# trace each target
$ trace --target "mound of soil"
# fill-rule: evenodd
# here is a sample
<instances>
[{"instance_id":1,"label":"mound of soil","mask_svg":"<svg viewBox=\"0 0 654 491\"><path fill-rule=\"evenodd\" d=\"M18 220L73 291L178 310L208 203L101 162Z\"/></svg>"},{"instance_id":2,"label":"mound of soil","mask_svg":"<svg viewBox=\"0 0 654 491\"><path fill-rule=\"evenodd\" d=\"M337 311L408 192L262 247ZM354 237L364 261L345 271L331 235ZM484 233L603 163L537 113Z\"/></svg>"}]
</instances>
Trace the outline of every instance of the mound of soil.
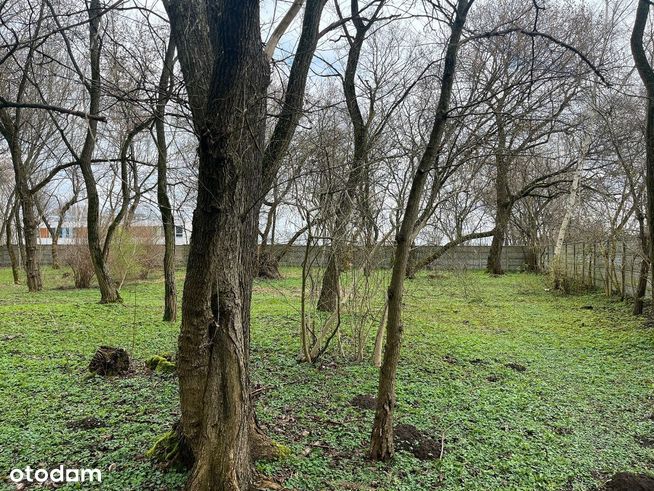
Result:
<instances>
[{"instance_id":1,"label":"mound of soil","mask_svg":"<svg viewBox=\"0 0 654 491\"><path fill-rule=\"evenodd\" d=\"M654 491L654 478L643 474L637 474L622 472L614 475L606 484L603 491Z\"/></svg>"},{"instance_id":2,"label":"mound of soil","mask_svg":"<svg viewBox=\"0 0 654 491\"><path fill-rule=\"evenodd\" d=\"M442 449L441 443L433 439L419 430L415 426L408 424L400 424L395 427L395 444L398 450L406 451L411 453L417 458L421 460L431 460L440 458Z\"/></svg>"},{"instance_id":3,"label":"mound of soil","mask_svg":"<svg viewBox=\"0 0 654 491\"><path fill-rule=\"evenodd\" d=\"M369 395L356 395L350 402L351 405L360 409L369 410L375 410L377 406L377 402L376 397Z\"/></svg>"},{"instance_id":4,"label":"mound of soil","mask_svg":"<svg viewBox=\"0 0 654 491\"><path fill-rule=\"evenodd\" d=\"M89 365L89 371L104 376L111 376L125 374L129 369L130 364L128 354L124 349L105 346L101 346L94 355Z\"/></svg>"},{"instance_id":5,"label":"mound of soil","mask_svg":"<svg viewBox=\"0 0 654 491\"><path fill-rule=\"evenodd\" d=\"M95 417L87 417L84 418L67 422L66 425L68 428L75 429L88 430L107 426L103 421Z\"/></svg>"},{"instance_id":6,"label":"mound of soil","mask_svg":"<svg viewBox=\"0 0 654 491\"><path fill-rule=\"evenodd\" d=\"M519 372L523 372L526 371L527 368L523 365L522 365L518 363L513 362L505 364L506 367L514 370Z\"/></svg>"}]
</instances>

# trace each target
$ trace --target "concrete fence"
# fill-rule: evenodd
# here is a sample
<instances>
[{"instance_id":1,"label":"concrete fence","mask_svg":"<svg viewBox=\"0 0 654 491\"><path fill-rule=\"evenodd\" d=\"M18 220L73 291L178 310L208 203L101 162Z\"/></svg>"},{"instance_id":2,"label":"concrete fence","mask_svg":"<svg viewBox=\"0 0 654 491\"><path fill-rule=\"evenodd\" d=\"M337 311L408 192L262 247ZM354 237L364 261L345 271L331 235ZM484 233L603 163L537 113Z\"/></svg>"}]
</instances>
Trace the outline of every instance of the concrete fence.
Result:
<instances>
[{"instance_id":1,"label":"concrete fence","mask_svg":"<svg viewBox=\"0 0 654 491\"><path fill-rule=\"evenodd\" d=\"M465 269L472 270L485 268L490 246L459 246L448 251L436 261L430 265L430 269ZM520 271L525 270L529 248L521 246L504 246L502 254L502 266L507 271ZM279 263L283 266L301 266L305 256L306 248L302 245L292 245ZM394 248L390 246L384 246L379 248L373 263L379 267L387 268L392 265L393 252ZM39 255L41 264L48 265L52 264L51 246L39 246ZM188 252L188 245L176 246L176 260L179 267L184 267ZM322 263L327 255L328 250L327 246L319 246L311 249L311 257ZM438 248L434 246L418 246L415 257L420 258L433 253ZM10 261L6 246L1 246L0 251L0 267L10 267ZM272 253L277 253L287 247L284 245L269 246ZM59 257L65 257L67 245L59 245Z\"/></svg>"}]
</instances>

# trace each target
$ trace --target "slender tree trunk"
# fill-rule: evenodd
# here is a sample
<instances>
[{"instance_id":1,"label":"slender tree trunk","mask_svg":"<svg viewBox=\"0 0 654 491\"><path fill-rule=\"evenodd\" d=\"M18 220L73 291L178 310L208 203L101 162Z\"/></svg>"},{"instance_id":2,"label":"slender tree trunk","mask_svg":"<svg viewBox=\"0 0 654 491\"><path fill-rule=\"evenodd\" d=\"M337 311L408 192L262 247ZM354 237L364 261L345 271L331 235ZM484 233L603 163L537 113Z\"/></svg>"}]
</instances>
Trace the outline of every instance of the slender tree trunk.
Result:
<instances>
[{"instance_id":1,"label":"slender tree trunk","mask_svg":"<svg viewBox=\"0 0 654 491\"><path fill-rule=\"evenodd\" d=\"M651 66L645 51L643 39L649 15L650 4L649 0L639 0L633 29L631 37L631 49L635 64L646 90L647 98L646 145L646 183L648 236L648 252L650 265L654 265L654 72ZM652 295L654 304L654 266L650 270L652 285Z\"/></svg>"},{"instance_id":2,"label":"slender tree trunk","mask_svg":"<svg viewBox=\"0 0 654 491\"><path fill-rule=\"evenodd\" d=\"M551 265L551 272L554 278L554 288L559 290L562 274L560 267L561 253L574 210L577 198L583 164L586 155L590 145L589 137L585 137L584 141L582 153L575 169L565 208L564 216L558 232L557 239L554 250L554 253Z\"/></svg>"},{"instance_id":3,"label":"slender tree trunk","mask_svg":"<svg viewBox=\"0 0 654 491\"><path fill-rule=\"evenodd\" d=\"M340 295L340 277L343 247L355 200L357 191L366 175L367 160L370 147L369 125L364 121L357 97L355 80L362 49L368 31L373 24L374 20L364 21L359 12L359 5L357 0L351 0L351 16L356 32L351 42L343 82L343 87L347 108L353 128L354 153L345 188L340 198L334 223L332 243L317 305L319 311L333 312L337 311ZM379 7L384 3L381 1Z\"/></svg>"},{"instance_id":4,"label":"slender tree trunk","mask_svg":"<svg viewBox=\"0 0 654 491\"><path fill-rule=\"evenodd\" d=\"M101 303L114 303L122 301L115 282L111 277L101 243L100 224L100 204L95 177L93 173L91 160L94 151L97 133L97 120L89 119L86 137L79 162L87 193L87 239L91 258L101 294ZM101 44L99 34L101 6L99 0L91 0L88 11L89 19L90 54L91 77L90 86L90 108L89 113L94 115L99 113L100 105L100 48Z\"/></svg>"},{"instance_id":5,"label":"slender tree trunk","mask_svg":"<svg viewBox=\"0 0 654 491\"><path fill-rule=\"evenodd\" d=\"M159 93L155 113L156 142L158 151L157 168L157 198L163 226L164 236L164 258L163 263L165 287L163 321L175 322L177 317L177 297L175 273L175 224L168 192L167 171L168 162L167 155L167 144L165 132L165 108L170 96L170 82L174 60L175 48L171 33L166 53L159 85Z\"/></svg>"},{"instance_id":6,"label":"slender tree trunk","mask_svg":"<svg viewBox=\"0 0 654 491\"><path fill-rule=\"evenodd\" d=\"M13 232L12 227L12 221L15 220L15 212L19 202L16 200L8 217L6 224L6 245L11 265L14 284L17 285L20 283L20 277L19 272L20 266L15 247L12 241Z\"/></svg>"},{"instance_id":7,"label":"slender tree trunk","mask_svg":"<svg viewBox=\"0 0 654 491\"><path fill-rule=\"evenodd\" d=\"M403 330L401 315L404 281L416 220L419 214L421 198L429 172L437 159L447 121L452 89L454 83L458 50L466 17L473 0L458 0L455 18L451 26L452 32L447 46L438 105L428 144L413 179L401 225L396 238L396 249L391 281L388 291L388 307L385 350L380 375L376 409L371 438L370 456L375 460L389 460L394 454L394 439L393 416L396 400L396 376Z\"/></svg>"}]
</instances>

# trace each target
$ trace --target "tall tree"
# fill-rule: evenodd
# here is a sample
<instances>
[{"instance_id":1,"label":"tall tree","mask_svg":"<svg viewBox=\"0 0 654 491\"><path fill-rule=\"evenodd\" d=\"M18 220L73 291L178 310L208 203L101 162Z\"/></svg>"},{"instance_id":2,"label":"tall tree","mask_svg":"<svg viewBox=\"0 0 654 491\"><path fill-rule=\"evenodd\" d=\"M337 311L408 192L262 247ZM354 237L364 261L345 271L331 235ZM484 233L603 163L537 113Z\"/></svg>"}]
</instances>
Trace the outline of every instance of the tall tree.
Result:
<instances>
[{"instance_id":1,"label":"tall tree","mask_svg":"<svg viewBox=\"0 0 654 491\"><path fill-rule=\"evenodd\" d=\"M396 402L396 376L403 330L402 318L402 302L404 283L409 256L414 236L414 227L419 215L422 196L429 172L437 161L449 113L451 95L455 79L456 67L461 38L468 13L475 0L458 0L455 6L455 12L450 26L451 31L446 50L441 81L441 90L429 139L413 178L400 228L395 239L396 246L391 281L387 292L388 310L386 328L386 344L380 374L376 409L372 432L370 454L374 460L388 460L394 455L394 440L393 415Z\"/></svg>"},{"instance_id":2,"label":"tall tree","mask_svg":"<svg viewBox=\"0 0 654 491\"><path fill-rule=\"evenodd\" d=\"M635 20L630 41L632 54L636 67L645 89L646 95L646 130L645 134L646 146L646 183L648 240L641 239L644 244L648 243L650 265L654 264L654 164L654 70L647 56L644 45L644 35L648 20L651 3L647 0L638 0ZM654 285L654 267L650 267L651 280ZM654 287L652 293L654 301Z\"/></svg>"},{"instance_id":3,"label":"tall tree","mask_svg":"<svg viewBox=\"0 0 654 491\"><path fill-rule=\"evenodd\" d=\"M166 4L191 109L194 128L199 140L199 165L198 188L183 295L178 367L181 405L181 430L192 451L195 462L187 484L188 490L247 490L251 483L251 430L253 415L249 385L249 327L252 284L256 269L257 225L261 203L273 181L301 114L307 77L319 35L319 23L325 0L307 0L302 30L288 80L285 98L269 143L265 145L266 93L270 77L268 61L261 42L258 0L226 0L207 3L201 0L169 0Z\"/></svg>"}]
</instances>

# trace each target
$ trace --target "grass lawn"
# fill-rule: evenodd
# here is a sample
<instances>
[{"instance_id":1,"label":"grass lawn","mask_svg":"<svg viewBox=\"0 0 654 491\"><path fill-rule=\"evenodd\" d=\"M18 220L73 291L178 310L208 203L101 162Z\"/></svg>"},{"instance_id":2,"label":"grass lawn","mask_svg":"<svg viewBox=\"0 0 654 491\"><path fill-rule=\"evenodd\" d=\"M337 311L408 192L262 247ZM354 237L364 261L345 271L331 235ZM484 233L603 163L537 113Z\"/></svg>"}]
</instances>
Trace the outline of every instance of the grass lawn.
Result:
<instances>
[{"instance_id":1,"label":"grass lawn","mask_svg":"<svg viewBox=\"0 0 654 491\"><path fill-rule=\"evenodd\" d=\"M350 402L356 395L375 394L378 372L369 361L356 363L327 355L320 366L298 365L300 271L286 270L284 280L256 283L252 319L252 382L257 388L257 416L270 435L293 451L286 461L258 464L259 470L296 490L476 490L593 489L617 471L654 471L654 331L642 328L642 319L632 318L627 307L598 295L562 296L549 293L542 277L518 273L492 279L481 273L420 277L409 282L405 302L405 339L399 371L397 422L414 425L445 445L442 460L421 460L401 451L391 464L375 464L365 459L373 412L353 407ZM163 282L154 280L123 287L124 305L99 306L97 290L77 291L56 288L71 281L59 271L45 270L46 291L28 295L24 286L14 287L7 269L0 271L0 489L16 489L6 478L12 468L97 467L103 471L102 490L180 490L184 474L162 471L142 456L159 434L168 430L179 414L175 376L150 373L142 364L149 355L175 350L178 326L160 322ZM132 375L115 378L87 377L88 362L99 345L121 346L129 351L134 367Z\"/></svg>"}]
</instances>

